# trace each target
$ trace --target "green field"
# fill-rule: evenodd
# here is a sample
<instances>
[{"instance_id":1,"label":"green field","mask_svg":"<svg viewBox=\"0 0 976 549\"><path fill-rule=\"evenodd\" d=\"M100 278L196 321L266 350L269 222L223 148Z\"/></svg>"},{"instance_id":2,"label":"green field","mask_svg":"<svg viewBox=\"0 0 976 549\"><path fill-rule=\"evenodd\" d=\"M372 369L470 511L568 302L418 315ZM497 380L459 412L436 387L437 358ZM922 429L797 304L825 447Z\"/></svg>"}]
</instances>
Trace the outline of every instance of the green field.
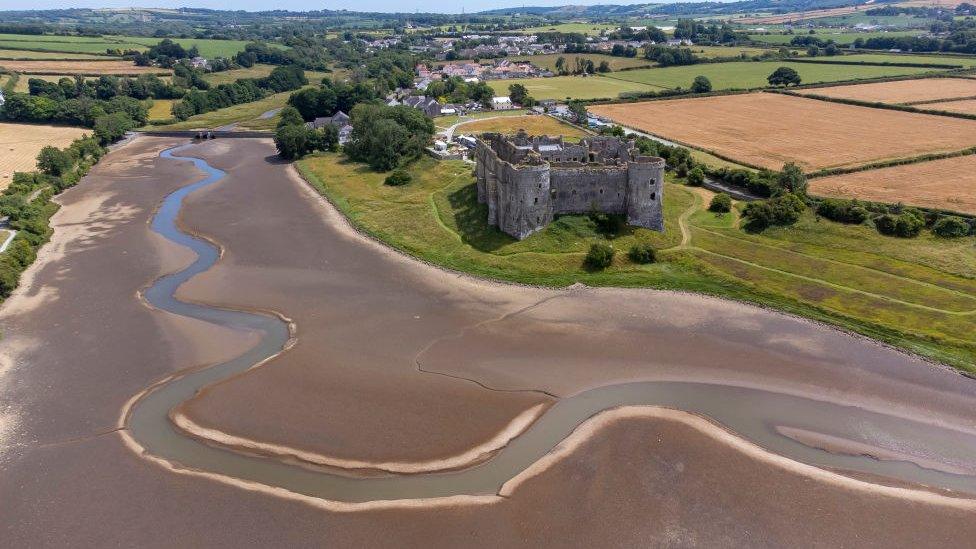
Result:
<instances>
[{"instance_id":1,"label":"green field","mask_svg":"<svg viewBox=\"0 0 976 549\"><path fill-rule=\"evenodd\" d=\"M803 83L831 82L923 73L932 69L906 67L860 66L770 61L772 62L735 62L669 67L629 71L611 74L607 78L637 83L659 89L680 87L688 88L697 75L703 75L709 78L715 90L737 88L753 88L767 86L767 78L777 67L786 66L795 69L800 75Z\"/></svg>"},{"instance_id":2,"label":"green field","mask_svg":"<svg viewBox=\"0 0 976 549\"><path fill-rule=\"evenodd\" d=\"M611 70L616 71L626 68L651 66L653 62L641 57L630 58L613 56L604 54L591 54L551 54L511 57L512 61L528 61L535 65L556 72L555 64L557 59L561 57L565 59L566 67L571 70L575 65L577 58L591 59L597 67L602 61L607 61L610 65Z\"/></svg>"},{"instance_id":3,"label":"green field","mask_svg":"<svg viewBox=\"0 0 976 549\"><path fill-rule=\"evenodd\" d=\"M976 56L969 56L942 54L925 55L919 54L913 55L873 53L871 54L857 54L847 55L834 59L848 62L877 63L930 64L939 64L956 65L963 67L970 68L976 66Z\"/></svg>"},{"instance_id":4,"label":"green field","mask_svg":"<svg viewBox=\"0 0 976 549\"><path fill-rule=\"evenodd\" d=\"M563 23L547 26L534 27L521 29L517 32L524 34L530 34L542 32L581 33L593 36L601 35L604 30L613 30L620 27L620 24L612 23L589 23L580 22L576 23Z\"/></svg>"},{"instance_id":5,"label":"green field","mask_svg":"<svg viewBox=\"0 0 976 549\"><path fill-rule=\"evenodd\" d=\"M77 60L108 59L120 59L115 57L78 53L65 53L53 52L33 51L13 49L0 49L0 59L7 60L33 59L42 60L66 60L64 59Z\"/></svg>"},{"instance_id":6,"label":"green field","mask_svg":"<svg viewBox=\"0 0 976 549\"><path fill-rule=\"evenodd\" d=\"M231 83L237 80L247 78L260 78L268 76L275 67L273 65L261 64L257 64L252 67L209 73L204 76L204 79L212 85ZM331 73L315 71L304 71L308 82L318 84L321 80L324 76L331 76Z\"/></svg>"},{"instance_id":7,"label":"green field","mask_svg":"<svg viewBox=\"0 0 976 549\"><path fill-rule=\"evenodd\" d=\"M156 99L152 101L152 105L149 109L149 115L148 119L151 121L160 120L167 120L172 118L171 107L176 100L170 99Z\"/></svg>"},{"instance_id":8,"label":"green field","mask_svg":"<svg viewBox=\"0 0 976 549\"><path fill-rule=\"evenodd\" d=\"M152 129L170 129L175 130L198 129L211 129L235 123L240 123L241 127L255 129L272 129L276 123L276 118L263 119L259 118L265 112L285 106L288 99L292 92L282 92L254 102L244 103L194 116L184 121L162 126L156 126Z\"/></svg>"},{"instance_id":9,"label":"green field","mask_svg":"<svg viewBox=\"0 0 976 549\"><path fill-rule=\"evenodd\" d=\"M916 36L922 31L901 31L879 32L848 32L832 31L827 29L823 29L812 35L823 40L831 39L838 44L843 45L848 45L854 42L858 38L866 39L880 37ZM777 45L788 45L794 36L802 36L802 34L771 34L767 35L757 34L749 35L750 40Z\"/></svg>"},{"instance_id":10,"label":"green field","mask_svg":"<svg viewBox=\"0 0 976 549\"><path fill-rule=\"evenodd\" d=\"M162 38L117 36L88 37L78 36L32 35L0 34L0 49L24 50L96 54L105 53L107 49L127 49L144 50L162 40ZM175 38L172 40L188 48L196 44L203 57L230 57L239 51L243 51L246 41L181 38Z\"/></svg>"},{"instance_id":11,"label":"green field","mask_svg":"<svg viewBox=\"0 0 976 549\"><path fill-rule=\"evenodd\" d=\"M460 162L439 162L425 158L410 167L414 181L403 187L383 186L384 176L332 153L309 157L299 163L300 170L318 190L330 198L357 226L394 247L438 265L486 277L526 283L563 286L577 282L593 285L640 286L694 291L739 299L825 321L972 371L976 362L976 249L972 238L945 240L927 234L911 240L882 237L870 226L847 226L819 219L808 211L794 227L771 229L756 236L739 230L735 213L717 216L703 210L711 193L668 182L665 201L665 234L630 227L610 241L618 252L612 266L604 272L590 272L582 266L585 251L592 242L605 240L586 216L562 216L547 228L519 242L486 224L486 206L478 204L470 166ZM627 259L625 251L635 242L649 242L659 250L659 263L638 266Z\"/></svg>"},{"instance_id":12,"label":"green field","mask_svg":"<svg viewBox=\"0 0 976 549\"><path fill-rule=\"evenodd\" d=\"M526 87L530 95L536 99L552 99L563 100L567 98L589 99L606 98L617 98L622 92L647 91L652 91L656 89L642 84L600 76L581 77L577 76L558 76L560 77L503 80L494 80L488 82L498 95L508 95L508 86L515 83L521 84ZM639 71L628 71L617 74L626 74Z\"/></svg>"}]
</instances>

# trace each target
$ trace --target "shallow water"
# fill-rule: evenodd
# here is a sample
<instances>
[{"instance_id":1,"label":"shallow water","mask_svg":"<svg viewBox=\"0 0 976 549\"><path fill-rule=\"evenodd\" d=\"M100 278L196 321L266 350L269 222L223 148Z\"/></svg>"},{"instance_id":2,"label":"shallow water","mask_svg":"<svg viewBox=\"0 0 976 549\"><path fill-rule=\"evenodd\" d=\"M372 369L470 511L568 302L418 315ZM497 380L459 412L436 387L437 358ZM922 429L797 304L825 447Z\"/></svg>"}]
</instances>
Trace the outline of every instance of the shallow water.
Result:
<instances>
[{"instance_id":1,"label":"shallow water","mask_svg":"<svg viewBox=\"0 0 976 549\"><path fill-rule=\"evenodd\" d=\"M185 303L175 299L174 293L182 283L211 267L218 258L218 249L208 242L180 231L175 222L186 196L223 178L225 173L196 158L172 156L192 148L192 144L163 151L161 158L190 162L208 175L204 180L185 186L167 196L152 221L152 229L166 238L195 252L198 258L187 268L157 280L145 293L146 300L160 309L233 329L257 332L261 335L260 343L236 359L199 370L162 384L135 403L126 422L130 434L149 453L186 467L226 475L329 500L356 502L496 493L502 484L536 462L588 418L601 411L625 405L659 405L701 414L770 451L811 465L863 472L976 494L976 477L925 469L909 462L876 460L869 457L834 454L804 445L777 432L775 427L783 425L898 449L904 453L970 468L976 455L976 436L873 412L859 408L753 389L713 384L673 382L635 382L602 387L560 400L534 424L491 459L481 465L457 472L356 478L294 466L271 459L243 455L204 444L179 433L168 419L168 412L206 386L243 371L281 351L290 336L286 324L277 317Z\"/></svg>"}]
</instances>

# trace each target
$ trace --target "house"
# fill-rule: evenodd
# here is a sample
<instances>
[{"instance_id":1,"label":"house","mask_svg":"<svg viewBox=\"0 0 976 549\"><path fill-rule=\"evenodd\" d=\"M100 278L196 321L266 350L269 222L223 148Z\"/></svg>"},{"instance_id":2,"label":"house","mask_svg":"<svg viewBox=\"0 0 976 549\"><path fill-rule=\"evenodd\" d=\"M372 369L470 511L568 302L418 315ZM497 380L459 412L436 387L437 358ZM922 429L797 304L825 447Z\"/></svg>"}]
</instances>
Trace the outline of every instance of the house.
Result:
<instances>
[{"instance_id":1,"label":"house","mask_svg":"<svg viewBox=\"0 0 976 549\"><path fill-rule=\"evenodd\" d=\"M340 110L337 113L330 117L320 117L316 118L311 122L307 123L306 126L312 129L317 129L322 128L328 125L333 125L342 128L350 123L350 117Z\"/></svg>"},{"instance_id":2,"label":"house","mask_svg":"<svg viewBox=\"0 0 976 549\"><path fill-rule=\"evenodd\" d=\"M444 116L449 115L453 115L458 114L458 106L451 104L446 104L440 107L440 115Z\"/></svg>"},{"instance_id":3,"label":"house","mask_svg":"<svg viewBox=\"0 0 976 549\"><path fill-rule=\"evenodd\" d=\"M673 47L680 46L690 46L694 45L691 39L681 38L683 39L672 39L667 41L666 44Z\"/></svg>"},{"instance_id":4,"label":"house","mask_svg":"<svg viewBox=\"0 0 976 549\"><path fill-rule=\"evenodd\" d=\"M435 98L429 98L425 96L409 96L403 100L403 105L423 111L425 115L432 118L441 115L441 106Z\"/></svg>"},{"instance_id":5,"label":"house","mask_svg":"<svg viewBox=\"0 0 976 549\"><path fill-rule=\"evenodd\" d=\"M0 106L3 106L5 102L5 98L2 90L0 90Z\"/></svg>"},{"instance_id":6,"label":"house","mask_svg":"<svg viewBox=\"0 0 976 549\"><path fill-rule=\"evenodd\" d=\"M509 96L495 96L492 100L492 106L494 110L508 110L514 108L514 106Z\"/></svg>"},{"instance_id":7,"label":"house","mask_svg":"<svg viewBox=\"0 0 976 549\"><path fill-rule=\"evenodd\" d=\"M195 68L202 69L207 69L209 66L209 61L205 58L198 56L190 59L190 65Z\"/></svg>"}]
</instances>

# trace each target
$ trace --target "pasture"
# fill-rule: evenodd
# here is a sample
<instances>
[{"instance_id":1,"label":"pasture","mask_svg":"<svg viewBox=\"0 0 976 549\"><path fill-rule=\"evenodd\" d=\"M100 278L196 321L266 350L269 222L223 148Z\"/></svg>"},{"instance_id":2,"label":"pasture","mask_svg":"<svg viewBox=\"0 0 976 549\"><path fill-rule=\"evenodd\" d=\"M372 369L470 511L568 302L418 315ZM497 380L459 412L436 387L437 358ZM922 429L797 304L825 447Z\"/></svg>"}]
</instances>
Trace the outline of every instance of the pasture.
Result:
<instances>
[{"instance_id":1,"label":"pasture","mask_svg":"<svg viewBox=\"0 0 976 549\"><path fill-rule=\"evenodd\" d=\"M96 55L80 53L67 53L53 52L35 51L12 49L0 49L0 60L46 59L49 60L90 60L119 59L114 57Z\"/></svg>"},{"instance_id":2,"label":"pasture","mask_svg":"<svg viewBox=\"0 0 976 549\"><path fill-rule=\"evenodd\" d=\"M557 76L559 77L500 80L492 80L487 82L495 91L497 95L508 95L508 86L515 83L523 84L527 89L529 94L536 99L551 99L564 100L568 98L587 99L607 98L613 99L625 92L639 92L654 91L654 88L639 83L615 79L604 76Z\"/></svg>"},{"instance_id":3,"label":"pasture","mask_svg":"<svg viewBox=\"0 0 976 549\"><path fill-rule=\"evenodd\" d=\"M750 165L779 170L788 161L795 161L808 171L833 168L858 166L880 161L937 153L954 152L976 145L976 121L841 104L771 93L750 93L746 94L589 106L590 112L607 117L619 123Z\"/></svg>"},{"instance_id":4,"label":"pasture","mask_svg":"<svg viewBox=\"0 0 976 549\"><path fill-rule=\"evenodd\" d=\"M945 54L913 54L875 53L864 54L858 53L832 58L835 60L847 62L870 63L891 63L924 65L928 64L953 65L960 67L969 68L976 66L976 56L972 56Z\"/></svg>"},{"instance_id":5,"label":"pasture","mask_svg":"<svg viewBox=\"0 0 976 549\"><path fill-rule=\"evenodd\" d=\"M584 54L547 54L512 57L511 61L527 61L539 67L555 72L557 59L564 58L567 69L571 69L576 66L576 58L591 59L597 67L603 61L607 61L612 71L618 71L625 68L642 67L650 67L654 62L639 56L634 58L620 57L603 54L588 53Z\"/></svg>"},{"instance_id":6,"label":"pasture","mask_svg":"<svg viewBox=\"0 0 976 549\"><path fill-rule=\"evenodd\" d=\"M809 192L816 195L859 199L889 203L902 203L923 207L947 210L976 215L976 155L964 156L833 176L810 179Z\"/></svg>"},{"instance_id":7,"label":"pasture","mask_svg":"<svg viewBox=\"0 0 976 549\"><path fill-rule=\"evenodd\" d=\"M153 103L148 112L148 121L163 120L167 120L173 118L171 110L173 104L177 100L169 99L153 99Z\"/></svg>"},{"instance_id":8,"label":"pasture","mask_svg":"<svg viewBox=\"0 0 976 549\"><path fill-rule=\"evenodd\" d=\"M969 97L976 97L976 79L952 78L930 78L926 79L902 80L896 81L869 83L798 90L801 95L816 95L828 97L894 104L909 104L923 101ZM932 105L920 105L919 108L928 108Z\"/></svg>"},{"instance_id":9,"label":"pasture","mask_svg":"<svg viewBox=\"0 0 976 549\"><path fill-rule=\"evenodd\" d=\"M142 51L159 42L163 38L106 35L98 37L75 36L35 35L0 34L0 49L74 53L103 54L109 49L134 50ZM247 41L185 38L171 39L186 48L196 45L203 57L229 57L243 50Z\"/></svg>"},{"instance_id":10,"label":"pasture","mask_svg":"<svg viewBox=\"0 0 976 549\"><path fill-rule=\"evenodd\" d=\"M530 135L561 135L572 140L576 140L589 134L580 128L560 121L549 116L541 115L526 115L524 116L505 116L498 118L490 118L463 123L456 129L456 133L480 133L491 132L507 134L513 134L523 129Z\"/></svg>"},{"instance_id":11,"label":"pasture","mask_svg":"<svg viewBox=\"0 0 976 549\"><path fill-rule=\"evenodd\" d=\"M631 82L659 89L688 88L696 76L703 75L710 79L714 90L731 89L750 89L768 86L767 77L779 67L784 66L792 68L798 72L803 83L820 83L917 74L932 70L918 67L858 66L810 63L794 63L778 61L762 62L753 62L745 61L722 63L689 65L628 71L608 75L607 78Z\"/></svg>"},{"instance_id":12,"label":"pasture","mask_svg":"<svg viewBox=\"0 0 976 549\"><path fill-rule=\"evenodd\" d=\"M88 129L72 127L10 123L2 122L0 126L0 189L5 188L10 184L13 173L19 171L30 171L35 169L37 155L43 147L48 145L63 148L79 137L92 132Z\"/></svg>"},{"instance_id":13,"label":"pasture","mask_svg":"<svg viewBox=\"0 0 976 549\"><path fill-rule=\"evenodd\" d=\"M598 36L604 32L619 28L619 24L610 23L573 22L569 23L563 23L546 26L526 28L519 31L524 34L531 34L543 32L580 33L592 36Z\"/></svg>"},{"instance_id":14,"label":"pasture","mask_svg":"<svg viewBox=\"0 0 976 549\"><path fill-rule=\"evenodd\" d=\"M824 40L832 40L840 45L849 45L859 38L866 40L870 38L883 37L892 37L915 36L921 34L922 31L889 31L867 32L858 32L824 29L820 29L814 36ZM792 39L796 36L803 36L794 34L751 34L748 39L758 42L774 45L784 45L789 46Z\"/></svg>"},{"instance_id":15,"label":"pasture","mask_svg":"<svg viewBox=\"0 0 976 549\"><path fill-rule=\"evenodd\" d=\"M284 107L291 92L283 92L269 96L257 101L240 104L193 116L186 120L167 125L154 127L154 129L171 130L206 129L212 129L233 124L239 124L242 128L266 129L272 119L260 119L261 115L268 111Z\"/></svg>"}]
</instances>

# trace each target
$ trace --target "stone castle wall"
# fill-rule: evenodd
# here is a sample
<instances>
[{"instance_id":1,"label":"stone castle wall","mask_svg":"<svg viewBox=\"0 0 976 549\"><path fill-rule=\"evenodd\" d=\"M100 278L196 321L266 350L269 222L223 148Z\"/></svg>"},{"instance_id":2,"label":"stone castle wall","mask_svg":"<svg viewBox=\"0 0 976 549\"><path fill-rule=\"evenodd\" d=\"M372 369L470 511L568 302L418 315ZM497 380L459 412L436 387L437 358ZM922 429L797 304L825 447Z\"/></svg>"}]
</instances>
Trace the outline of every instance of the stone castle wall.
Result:
<instances>
[{"instance_id":1,"label":"stone castle wall","mask_svg":"<svg viewBox=\"0 0 976 549\"><path fill-rule=\"evenodd\" d=\"M521 240L548 225L556 215L588 213L595 210L606 213L626 215L628 224L663 231L663 194L664 159L641 156L632 141L605 137L584 138L579 144L563 143L561 138L547 137L530 137L521 132L512 139L496 134L485 134L478 142L475 152L478 201L489 205L488 223Z\"/></svg>"}]
</instances>

